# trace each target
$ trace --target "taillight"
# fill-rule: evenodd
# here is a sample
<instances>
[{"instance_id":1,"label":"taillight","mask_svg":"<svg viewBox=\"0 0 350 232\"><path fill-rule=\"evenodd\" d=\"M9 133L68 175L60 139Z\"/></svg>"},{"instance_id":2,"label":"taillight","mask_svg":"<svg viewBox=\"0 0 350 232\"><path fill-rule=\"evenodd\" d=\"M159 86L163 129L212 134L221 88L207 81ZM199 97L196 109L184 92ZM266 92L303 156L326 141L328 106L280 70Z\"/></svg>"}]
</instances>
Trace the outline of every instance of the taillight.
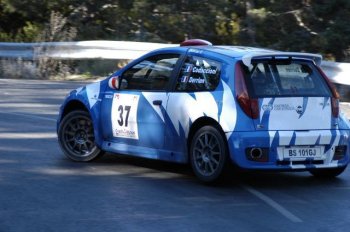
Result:
<instances>
[{"instance_id":1,"label":"taillight","mask_svg":"<svg viewBox=\"0 0 350 232\"><path fill-rule=\"evenodd\" d=\"M248 92L244 79L243 71L240 63L238 61L235 66L235 88L236 98L240 106L247 116L251 117L253 119L257 119L259 116L259 108L258 99L254 99L250 98Z\"/></svg>"},{"instance_id":2,"label":"taillight","mask_svg":"<svg viewBox=\"0 0 350 232\"><path fill-rule=\"evenodd\" d=\"M334 85L329 79L327 76L320 67L317 66L318 70L326 82L328 86L331 90L332 94L331 102L332 112L333 117L339 117L339 100L340 96Z\"/></svg>"},{"instance_id":3,"label":"taillight","mask_svg":"<svg viewBox=\"0 0 350 232\"><path fill-rule=\"evenodd\" d=\"M333 97L331 99L332 113L333 117L339 117L339 99L337 99Z\"/></svg>"}]
</instances>

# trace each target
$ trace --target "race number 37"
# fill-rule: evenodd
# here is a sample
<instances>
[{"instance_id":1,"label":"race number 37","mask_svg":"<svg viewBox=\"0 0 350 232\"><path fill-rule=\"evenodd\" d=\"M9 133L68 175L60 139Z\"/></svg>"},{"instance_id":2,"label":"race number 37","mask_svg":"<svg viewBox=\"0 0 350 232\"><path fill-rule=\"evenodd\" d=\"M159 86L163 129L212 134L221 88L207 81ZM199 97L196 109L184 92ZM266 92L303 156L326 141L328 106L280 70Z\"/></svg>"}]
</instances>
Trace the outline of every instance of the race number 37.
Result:
<instances>
[{"instance_id":1,"label":"race number 37","mask_svg":"<svg viewBox=\"0 0 350 232\"><path fill-rule=\"evenodd\" d=\"M139 99L139 95L123 94L118 94L114 94L111 112L111 116L113 135L115 137L127 138L134 139L138 139L137 115L137 111Z\"/></svg>"},{"instance_id":2,"label":"race number 37","mask_svg":"<svg viewBox=\"0 0 350 232\"><path fill-rule=\"evenodd\" d=\"M120 111L120 116L118 120L118 122L119 126L123 126L128 127L128 123L129 115L131 107L132 106L127 105L123 106L124 105L119 105L118 110L119 113ZM125 116L124 115L124 108L125 110ZM124 121L124 116L125 118L125 119Z\"/></svg>"}]
</instances>

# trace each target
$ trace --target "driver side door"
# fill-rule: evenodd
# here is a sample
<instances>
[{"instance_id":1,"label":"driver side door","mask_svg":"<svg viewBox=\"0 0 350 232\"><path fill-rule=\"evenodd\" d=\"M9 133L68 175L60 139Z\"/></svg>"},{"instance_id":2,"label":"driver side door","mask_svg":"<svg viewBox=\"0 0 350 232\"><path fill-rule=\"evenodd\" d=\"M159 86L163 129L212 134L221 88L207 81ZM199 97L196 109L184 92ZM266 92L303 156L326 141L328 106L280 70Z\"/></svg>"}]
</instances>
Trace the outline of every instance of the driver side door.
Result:
<instances>
[{"instance_id":1,"label":"driver side door","mask_svg":"<svg viewBox=\"0 0 350 232\"><path fill-rule=\"evenodd\" d=\"M175 69L180 59L180 54L159 54L144 59L123 72L119 80L119 89L114 89L107 87L106 94L102 103L103 137L114 144L118 151L122 148L125 150L135 153L134 149L138 148L139 152L146 152L152 153L156 149L163 149L164 145L165 126L163 112L165 112L168 96L167 92L171 84ZM141 151L140 147L146 148Z\"/></svg>"}]
</instances>

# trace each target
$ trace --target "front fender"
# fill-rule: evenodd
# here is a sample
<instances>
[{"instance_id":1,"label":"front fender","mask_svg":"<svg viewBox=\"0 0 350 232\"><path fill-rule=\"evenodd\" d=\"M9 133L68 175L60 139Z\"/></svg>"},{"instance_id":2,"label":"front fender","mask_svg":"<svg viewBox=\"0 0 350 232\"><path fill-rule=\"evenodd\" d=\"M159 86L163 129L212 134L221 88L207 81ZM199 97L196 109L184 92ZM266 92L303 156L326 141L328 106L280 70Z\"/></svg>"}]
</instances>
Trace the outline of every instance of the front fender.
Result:
<instances>
[{"instance_id":1,"label":"front fender","mask_svg":"<svg viewBox=\"0 0 350 232\"><path fill-rule=\"evenodd\" d=\"M72 91L66 98L60 108L59 115L57 121L57 133L60 124L62 121L65 115L74 110L80 109L88 111L91 117L93 124L94 129L95 141L98 147L102 147L101 146L103 140L101 131L100 120L100 110L102 98L102 91L105 87L105 80L100 82L96 82L77 89Z\"/></svg>"}]
</instances>

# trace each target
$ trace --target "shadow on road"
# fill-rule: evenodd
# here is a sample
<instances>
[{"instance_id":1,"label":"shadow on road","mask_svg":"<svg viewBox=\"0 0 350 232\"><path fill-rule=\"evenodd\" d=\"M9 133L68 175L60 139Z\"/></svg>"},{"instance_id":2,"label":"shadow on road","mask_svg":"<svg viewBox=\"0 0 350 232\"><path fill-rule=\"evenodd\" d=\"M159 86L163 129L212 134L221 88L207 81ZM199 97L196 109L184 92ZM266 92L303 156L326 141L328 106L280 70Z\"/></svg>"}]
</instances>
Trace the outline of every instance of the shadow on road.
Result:
<instances>
[{"instance_id":1,"label":"shadow on road","mask_svg":"<svg viewBox=\"0 0 350 232\"><path fill-rule=\"evenodd\" d=\"M236 167L232 167L232 171L219 181L217 183L208 185L197 180L192 171L190 165L173 163L155 160L119 155L105 154L104 156L92 162L86 163L76 163L64 158L61 160L60 165L66 168L79 169L89 169L89 175L103 175L102 169L107 175L126 176L129 178L156 179L170 181L179 181L188 182L197 185L219 188L225 188L236 187L239 185L250 185L265 189L270 189L281 188L286 189L295 187L300 188L326 187L331 186L341 186L346 184L345 177L347 176L346 172L337 178L329 179L319 179L314 177L306 171L302 172L287 172L267 171L243 170Z\"/></svg>"}]
</instances>

